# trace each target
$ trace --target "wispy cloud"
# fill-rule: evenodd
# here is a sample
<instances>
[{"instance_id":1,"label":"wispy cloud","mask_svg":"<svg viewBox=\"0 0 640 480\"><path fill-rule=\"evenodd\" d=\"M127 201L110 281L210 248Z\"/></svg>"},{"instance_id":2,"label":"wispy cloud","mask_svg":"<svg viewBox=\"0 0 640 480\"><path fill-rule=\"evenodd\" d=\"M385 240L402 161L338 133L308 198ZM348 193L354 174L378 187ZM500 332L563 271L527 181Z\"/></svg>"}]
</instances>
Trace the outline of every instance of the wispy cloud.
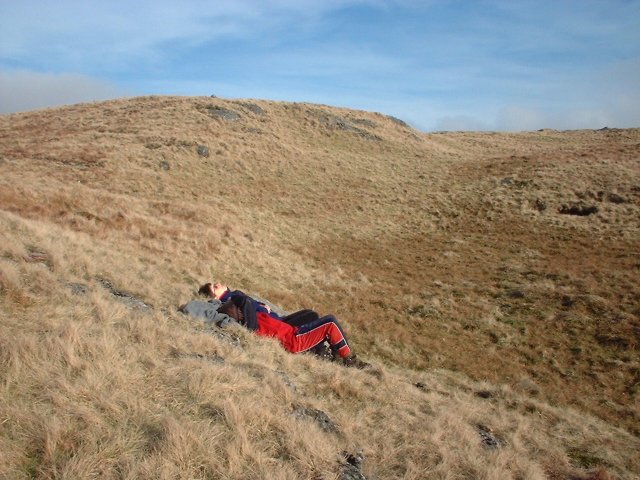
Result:
<instances>
[{"instance_id":1,"label":"wispy cloud","mask_svg":"<svg viewBox=\"0 0 640 480\"><path fill-rule=\"evenodd\" d=\"M425 129L452 128L475 129L567 128L640 125L637 63L640 59L640 2L620 0L604 2L594 0L555 2L549 0L512 2L504 0L465 1L359 0L194 0L177 3L166 0L127 2L21 0L0 5L0 71L11 77L17 71L45 74L78 74L100 94L99 79L108 87L136 94L158 93L203 94L310 101L384 111ZM53 75L51 83L39 82L41 92L50 85L52 103L60 89ZM61 96L61 101L73 101L69 96Z\"/></svg>"}]
</instances>

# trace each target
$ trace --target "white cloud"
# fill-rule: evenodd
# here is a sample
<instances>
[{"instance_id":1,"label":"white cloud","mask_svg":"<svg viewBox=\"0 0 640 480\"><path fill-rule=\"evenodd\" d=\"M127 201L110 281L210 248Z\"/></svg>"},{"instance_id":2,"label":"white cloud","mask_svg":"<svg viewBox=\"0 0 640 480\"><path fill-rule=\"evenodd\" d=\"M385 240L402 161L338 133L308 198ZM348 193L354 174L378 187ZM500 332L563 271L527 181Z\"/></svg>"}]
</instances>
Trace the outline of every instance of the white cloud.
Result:
<instances>
[{"instance_id":1,"label":"white cloud","mask_svg":"<svg viewBox=\"0 0 640 480\"><path fill-rule=\"evenodd\" d=\"M233 96L308 101L382 111L429 130L529 130L543 128L598 128L602 126L640 126L640 63L636 60L611 68L612 62L638 57L639 31L635 26L640 9L638 2L601 2L590 0L579 3L486 1L461 5L433 0L193 0L174 2L167 0L112 1L72 0L53 2L45 0L0 1L0 73L0 109L0 113L101 99L135 93ZM34 72L78 72L86 75L38 73ZM120 91L113 83L127 86L129 92ZM373 9L349 8L366 4ZM110 84L97 78L112 79Z\"/></svg>"},{"instance_id":2,"label":"white cloud","mask_svg":"<svg viewBox=\"0 0 640 480\"><path fill-rule=\"evenodd\" d=\"M17 71L13 72L0 72L0 113L6 113L32 110L57 105L72 104L120 97L124 96L125 92L104 81L79 74L44 74L26 71Z\"/></svg>"},{"instance_id":3,"label":"white cloud","mask_svg":"<svg viewBox=\"0 0 640 480\"><path fill-rule=\"evenodd\" d=\"M0 19L0 29L3 33L0 45L0 58L37 58L45 54L59 56L60 60L69 61L76 57L80 63L116 62L119 54L141 59L160 54L163 49L177 42L192 47L214 39L249 38L259 37L260 33L278 26L297 25L307 19L316 19L329 11L355 4L372 3L372 0L329 0L323 1L267 0L263 1L247 0L194 0L177 3L170 1L148 0L132 2L122 1L70 0L63 2L24 0L20 2L4 2Z\"/></svg>"}]
</instances>

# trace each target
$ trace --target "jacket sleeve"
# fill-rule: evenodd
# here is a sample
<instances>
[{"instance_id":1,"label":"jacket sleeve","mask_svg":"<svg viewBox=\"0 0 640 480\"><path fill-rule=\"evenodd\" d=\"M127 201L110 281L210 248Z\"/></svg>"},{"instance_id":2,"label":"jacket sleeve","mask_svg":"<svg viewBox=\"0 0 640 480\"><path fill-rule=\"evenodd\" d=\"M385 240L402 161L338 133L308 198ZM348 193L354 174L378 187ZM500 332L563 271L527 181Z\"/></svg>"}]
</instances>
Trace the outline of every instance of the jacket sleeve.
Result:
<instances>
[{"instance_id":1,"label":"jacket sleeve","mask_svg":"<svg viewBox=\"0 0 640 480\"><path fill-rule=\"evenodd\" d=\"M187 303L182 309L183 312L193 317L203 320L205 324L209 325L214 324L223 328L235 322L236 321L227 315L220 312L218 310L222 303L216 300L211 300L207 302L194 300Z\"/></svg>"}]
</instances>

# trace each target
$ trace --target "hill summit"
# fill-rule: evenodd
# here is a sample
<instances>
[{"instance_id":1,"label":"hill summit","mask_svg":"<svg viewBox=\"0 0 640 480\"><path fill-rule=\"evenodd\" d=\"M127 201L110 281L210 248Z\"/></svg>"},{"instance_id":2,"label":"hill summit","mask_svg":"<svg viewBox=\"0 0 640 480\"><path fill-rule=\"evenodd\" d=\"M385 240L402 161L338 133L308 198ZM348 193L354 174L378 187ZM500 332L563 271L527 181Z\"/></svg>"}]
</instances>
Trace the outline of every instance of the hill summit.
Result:
<instances>
[{"instance_id":1,"label":"hill summit","mask_svg":"<svg viewBox=\"0 0 640 480\"><path fill-rule=\"evenodd\" d=\"M633 478L640 475L640 357L640 129L503 133L422 133L387 115L312 104L196 97L141 97L0 116L0 382L0 476L11 478L336 478ZM359 371L308 355L290 355L273 342L239 329L210 329L176 311L179 304L193 298L199 284L216 279L292 311L307 307L339 317L355 349L372 367Z\"/></svg>"}]
</instances>

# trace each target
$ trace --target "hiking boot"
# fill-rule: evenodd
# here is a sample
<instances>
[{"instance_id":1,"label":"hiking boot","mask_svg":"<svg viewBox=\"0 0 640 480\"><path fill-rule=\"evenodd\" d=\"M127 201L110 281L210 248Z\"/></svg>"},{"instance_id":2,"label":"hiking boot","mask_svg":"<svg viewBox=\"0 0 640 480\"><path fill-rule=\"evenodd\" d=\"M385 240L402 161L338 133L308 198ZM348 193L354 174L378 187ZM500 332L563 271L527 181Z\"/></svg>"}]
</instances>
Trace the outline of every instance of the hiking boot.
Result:
<instances>
[{"instance_id":1,"label":"hiking boot","mask_svg":"<svg viewBox=\"0 0 640 480\"><path fill-rule=\"evenodd\" d=\"M343 358L343 362L344 366L349 367L360 369L364 369L371 366L370 365L370 364L361 360L354 354L350 355L350 356Z\"/></svg>"}]
</instances>

